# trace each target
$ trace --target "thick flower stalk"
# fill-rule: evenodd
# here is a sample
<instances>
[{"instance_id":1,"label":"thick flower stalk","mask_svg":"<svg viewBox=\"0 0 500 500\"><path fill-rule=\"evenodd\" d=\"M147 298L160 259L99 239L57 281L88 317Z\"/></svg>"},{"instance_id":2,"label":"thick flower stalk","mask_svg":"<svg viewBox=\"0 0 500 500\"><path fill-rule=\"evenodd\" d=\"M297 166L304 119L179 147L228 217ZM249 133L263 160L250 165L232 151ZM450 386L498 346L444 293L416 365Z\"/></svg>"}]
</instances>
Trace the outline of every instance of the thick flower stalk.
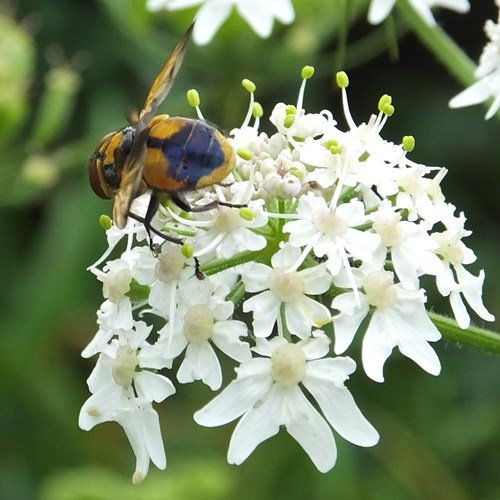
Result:
<instances>
[{"instance_id":1,"label":"thick flower stalk","mask_svg":"<svg viewBox=\"0 0 500 500\"><path fill-rule=\"evenodd\" d=\"M242 86L251 94L249 111L242 125L230 132L237 159L235 169L223 185L189 194L189 202L198 207L219 199L225 205L202 212L185 213L167 201L153 220L154 227L186 241L181 247L154 235L150 247L144 228L132 218L121 232L105 218L109 248L90 269L102 283L104 300L97 314L98 332L83 352L84 357L98 355L97 366L87 382L92 394L81 410L80 425L84 430L111 419L123 426L138 460L133 482L141 482L151 461L161 469L167 464L154 407L175 392L171 379L183 384L198 380L221 393L193 416L198 424L212 427L238 420L229 446L228 462L241 464L261 442L277 434L281 425L298 442L321 472L329 471L337 460L334 433L359 446L374 446L379 435L362 413L346 385L357 364L348 354L352 343L362 343L360 363L368 377L383 383L383 369L394 348L432 375L440 374L440 361L431 344L441 337L426 311L427 294L421 285L422 276L432 277L440 294L448 298L460 328L468 328L470 308L486 322L494 319L482 303L483 270L476 277L466 268L476 257L466 244L465 216L446 200L440 187L447 170L418 163L408 157L416 142L406 135L399 144L385 140L380 133L394 110L390 95L381 96L377 113L358 125L351 116L347 94L348 80L346 73L337 74L347 129L340 128L331 110L308 114L303 105L306 82L315 71L305 66L297 103L278 103L269 117L276 131L269 135L259 130L262 108L254 99L255 84L245 79ZM221 352L235 362L236 378L227 384L218 359ZM132 211L143 216L147 205L147 195L135 200ZM242 312L250 319L247 324L241 321Z\"/></svg>"}]
</instances>

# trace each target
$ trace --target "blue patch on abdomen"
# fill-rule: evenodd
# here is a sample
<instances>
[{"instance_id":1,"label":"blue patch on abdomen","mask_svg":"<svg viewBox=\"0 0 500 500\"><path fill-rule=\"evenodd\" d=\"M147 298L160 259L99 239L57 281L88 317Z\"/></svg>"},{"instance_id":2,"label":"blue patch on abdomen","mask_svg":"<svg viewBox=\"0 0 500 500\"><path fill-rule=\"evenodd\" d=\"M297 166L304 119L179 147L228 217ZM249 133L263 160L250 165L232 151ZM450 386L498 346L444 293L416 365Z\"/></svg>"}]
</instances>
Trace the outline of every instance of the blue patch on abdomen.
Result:
<instances>
[{"instance_id":1,"label":"blue patch on abdomen","mask_svg":"<svg viewBox=\"0 0 500 500\"><path fill-rule=\"evenodd\" d=\"M182 129L165 139L149 136L147 143L148 147L161 149L168 163L168 176L186 184L186 189L195 188L199 180L203 177L209 175L224 163L225 155L218 140L214 137L216 129L202 122L194 120L187 120Z\"/></svg>"}]
</instances>

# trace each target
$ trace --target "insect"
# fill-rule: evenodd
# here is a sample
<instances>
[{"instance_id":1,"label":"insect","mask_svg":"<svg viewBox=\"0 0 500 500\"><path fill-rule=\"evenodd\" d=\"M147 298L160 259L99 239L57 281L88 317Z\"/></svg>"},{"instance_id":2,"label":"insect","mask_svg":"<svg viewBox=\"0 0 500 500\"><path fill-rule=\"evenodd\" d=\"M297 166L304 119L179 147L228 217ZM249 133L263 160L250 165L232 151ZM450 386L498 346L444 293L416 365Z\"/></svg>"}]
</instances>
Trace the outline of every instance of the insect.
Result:
<instances>
[{"instance_id":1,"label":"insect","mask_svg":"<svg viewBox=\"0 0 500 500\"><path fill-rule=\"evenodd\" d=\"M179 244L184 243L181 239L161 232L152 226L151 222L163 198L168 195L181 209L188 211L200 211L207 210L222 203L216 201L199 207L191 207L184 197L183 192L220 183L232 170L235 162L234 152L227 140L216 128L200 120L181 117L171 117L165 114L155 116L158 108L169 92L182 63L194 24L188 29L169 57L153 84L142 110L129 118L130 124L122 129L105 135L99 143L89 162L89 182L95 193L103 199L114 199L113 218L115 225L120 229L124 228L129 217L143 223L147 231ZM151 197L144 218L131 212L130 208L134 199L150 189Z\"/></svg>"}]
</instances>

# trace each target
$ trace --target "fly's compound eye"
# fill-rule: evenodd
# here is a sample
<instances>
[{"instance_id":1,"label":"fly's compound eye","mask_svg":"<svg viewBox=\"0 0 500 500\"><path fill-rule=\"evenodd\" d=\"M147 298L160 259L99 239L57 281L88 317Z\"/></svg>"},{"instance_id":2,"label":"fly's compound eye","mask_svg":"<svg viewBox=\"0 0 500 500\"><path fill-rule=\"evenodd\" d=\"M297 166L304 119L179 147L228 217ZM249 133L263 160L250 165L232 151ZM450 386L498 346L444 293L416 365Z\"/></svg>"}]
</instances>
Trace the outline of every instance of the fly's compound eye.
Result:
<instances>
[{"instance_id":1,"label":"fly's compound eye","mask_svg":"<svg viewBox=\"0 0 500 500\"><path fill-rule=\"evenodd\" d=\"M106 135L100 142L97 147L95 153L91 156L88 167L89 178L89 182L93 190L100 198L107 199L112 199L119 187L120 183L120 179L114 162L109 162L109 152L115 150L117 146L113 143L121 140L121 133L114 132ZM106 164L106 158L108 161Z\"/></svg>"}]
</instances>

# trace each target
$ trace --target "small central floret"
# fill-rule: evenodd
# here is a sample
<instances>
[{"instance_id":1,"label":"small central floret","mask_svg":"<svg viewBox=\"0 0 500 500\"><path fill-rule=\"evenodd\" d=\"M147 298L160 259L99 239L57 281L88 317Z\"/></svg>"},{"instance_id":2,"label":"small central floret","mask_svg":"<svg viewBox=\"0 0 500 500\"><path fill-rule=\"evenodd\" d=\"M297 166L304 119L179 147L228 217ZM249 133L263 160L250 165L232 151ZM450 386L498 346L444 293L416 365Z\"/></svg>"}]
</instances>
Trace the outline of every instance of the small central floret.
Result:
<instances>
[{"instance_id":1,"label":"small central floret","mask_svg":"<svg viewBox=\"0 0 500 500\"><path fill-rule=\"evenodd\" d=\"M275 382L284 387L291 387L298 384L304 379L306 372L306 357L304 352L300 347L295 344L289 344L287 343L277 348L273 353L271 357L271 375Z\"/></svg>"},{"instance_id":2,"label":"small central floret","mask_svg":"<svg viewBox=\"0 0 500 500\"><path fill-rule=\"evenodd\" d=\"M136 369L139 364L136 350L127 344L127 345L122 346L118 349L115 360L112 364L112 374L116 383L124 388L128 388L132 385L133 379L136 373Z\"/></svg>"},{"instance_id":3,"label":"small central floret","mask_svg":"<svg viewBox=\"0 0 500 500\"><path fill-rule=\"evenodd\" d=\"M318 230L325 235L333 237L342 235L346 232L349 227L347 223L342 217L338 216L335 209L329 209L320 211L312 217L313 222Z\"/></svg>"},{"instance_id":4,"label":"small central floret","mask_svg":"<svg viewBox=\"0 0 500 500\"><path fill-rule=\"evenodd\" d=\"M303 296L305 290L303 280L299 273L294 271L290 272L284 267L277 267L271 271L269 278L269 288L274 295L282 302L291 303L295 302Z\"/></svg>"},{"instance_id":5,"label":"small central floret","mask_svg":"<svg viewBox=\"0 0 500 500\"><path fill-rule=\"evenodd\" d=\"M392 276L388 273L384 271L377 271L369 274L364 281L364 288L369 304L378 308L387 308L393 306L397 300L397 293Z\"/></svg>"},{"instance_id":6,"label":"small central floret","mask_svg":"<svg viewBox=\"0 0 500 500\"><path fill-rule=\"evenodd\" d=\"M188 341L194 343L201 343L211 338L213 331L213 327L214 319L213 312L206 304L197 304L190 307L184 318L183 333Z\"/></svg>"}]
</instances>

